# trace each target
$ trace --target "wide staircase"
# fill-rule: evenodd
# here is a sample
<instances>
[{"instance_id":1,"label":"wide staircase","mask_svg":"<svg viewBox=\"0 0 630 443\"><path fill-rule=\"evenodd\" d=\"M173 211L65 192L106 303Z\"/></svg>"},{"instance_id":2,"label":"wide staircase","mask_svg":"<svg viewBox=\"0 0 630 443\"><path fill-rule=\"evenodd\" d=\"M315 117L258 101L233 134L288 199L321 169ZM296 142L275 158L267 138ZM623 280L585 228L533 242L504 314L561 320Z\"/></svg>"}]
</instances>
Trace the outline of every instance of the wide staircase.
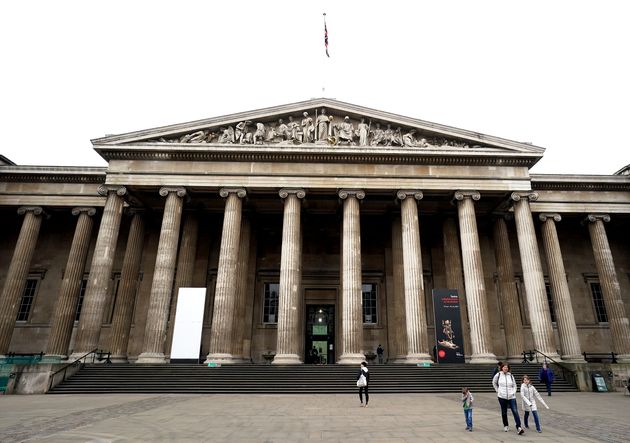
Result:
<instances>
[{"instance_id":1,"label":"wide staircase","mask_svg":"<svg viewBox=\"0 0 630 443\"><path fill-rule=\"evenodd\" d=\"M312 393L355 393L358 368L339 365L304 365L286 366L264 365L226 365L218 367L209 367L202 365L169 364L161 365L110 364L88 364L74 375L52 389L50 394L86 393L204 393L208 394L227 393L293 394ZM494 392L491 384L494 365L460 364L444 364L427 367L406 365L370 365L370 391L376 393L443 393L460 391L462 386L467 386L474 392ZM522 375L527 374L536 382L540 365L528 364L514 364L511 369L519 386ZM554 391L577 391L575 386L563 378L561 368L553 368L556 375ZM537 384L539 391L544 392L544 386Z\"/></svg>"}]
</instances>

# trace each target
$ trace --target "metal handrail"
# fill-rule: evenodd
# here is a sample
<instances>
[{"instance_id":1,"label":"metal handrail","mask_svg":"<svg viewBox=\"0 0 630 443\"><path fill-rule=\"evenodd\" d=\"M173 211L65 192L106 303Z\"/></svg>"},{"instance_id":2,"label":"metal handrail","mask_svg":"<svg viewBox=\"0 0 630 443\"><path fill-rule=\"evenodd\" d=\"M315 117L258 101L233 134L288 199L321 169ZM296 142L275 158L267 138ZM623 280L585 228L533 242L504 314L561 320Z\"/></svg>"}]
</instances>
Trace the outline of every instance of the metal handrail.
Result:
<instances>
[{"instance_id":1,"label":"metal handrail","mask_svg":"<svg viewBox=\"0 0 630 443\"><path fill-rule=\"evenodd\" d=\"M62 382L66 380L67 369L72 366L74 366L79 362L84 359L91 354L94 354L99 351L97 347L89 352L69 363L63 367L56 371L51 375L48 390L52 389L52 384L57 374L63 371L64 375L63 376Z\"/></svg>"},{"instance_id":2,"label":"metal handrail","mask_svg":"<svg viewBox=\"0 0 630 443\"><path fill-rule=\"evenodd\" d=\"M562 370L563 378L572 380L571 383L576 384L577 376L577 371L575 371L561 363L555 360L551 357L536 349L533 349L533 353L534 352L543 356L547 360L552 362ZM567 378L567 372L570 375Z\"/></svg>"}]
</instances>

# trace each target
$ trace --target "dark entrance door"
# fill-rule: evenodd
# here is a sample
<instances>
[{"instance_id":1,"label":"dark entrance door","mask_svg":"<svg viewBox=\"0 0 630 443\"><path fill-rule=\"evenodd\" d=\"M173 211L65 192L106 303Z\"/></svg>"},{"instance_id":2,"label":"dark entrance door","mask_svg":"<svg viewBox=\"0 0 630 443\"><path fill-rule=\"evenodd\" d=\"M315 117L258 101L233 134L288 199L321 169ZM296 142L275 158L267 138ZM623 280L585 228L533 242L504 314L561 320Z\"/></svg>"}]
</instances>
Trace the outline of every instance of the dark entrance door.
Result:
<instances>
[{"instance_id":1,"label":"dark entrance door","mask_svg":"<svg viewBox=\"0 0 630 443\"><path fill-rule=\"evenodd\" d=\"M335 323L334 312L334 305L320 304L307 305L306 320L305 364L335 364L334 335L334 327Z\"/></svg>"}]
</instances>

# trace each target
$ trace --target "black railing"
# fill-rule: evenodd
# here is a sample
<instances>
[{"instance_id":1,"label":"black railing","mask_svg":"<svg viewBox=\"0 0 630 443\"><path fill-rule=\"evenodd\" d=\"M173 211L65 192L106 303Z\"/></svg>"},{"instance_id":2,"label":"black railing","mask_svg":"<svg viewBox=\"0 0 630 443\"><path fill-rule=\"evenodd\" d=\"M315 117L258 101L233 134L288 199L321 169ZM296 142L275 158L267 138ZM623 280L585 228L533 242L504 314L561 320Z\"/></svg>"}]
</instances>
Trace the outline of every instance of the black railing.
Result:
<instances>
[{"instance_id":1,"label":"black railing","mask_svg":"<svg viewBox=\"0 0 630 443\"><path fill-rule=\"evenodd\" d=\"M79 366L81 368L85 363L85 359L90 355L92 355L92 362L94 362L95 357L97 353L102 352L97 349L93 349L93 350L87 353L76 359L72 362L66 365L53 373L50 378L49 386L48 390L52 389L55 378L59 373L63 373L63 377L60 383L66 380L67 372L68 368L73 367ZM109 352L108 355L108 361L111 363L109 360Z\"/></svg>"},{"instance_id":2,"label":"black railing","mask_svg":"<svg viewBox=\"0 0 630 443\"><path fill-rule=\"evenodd\" d=\"M607 353L591 353L583 352L584 359L588 362L593 363L600 363L609 362L614 364L617 363L617 354L613 352Z\"/></svg>"}]
</instances>

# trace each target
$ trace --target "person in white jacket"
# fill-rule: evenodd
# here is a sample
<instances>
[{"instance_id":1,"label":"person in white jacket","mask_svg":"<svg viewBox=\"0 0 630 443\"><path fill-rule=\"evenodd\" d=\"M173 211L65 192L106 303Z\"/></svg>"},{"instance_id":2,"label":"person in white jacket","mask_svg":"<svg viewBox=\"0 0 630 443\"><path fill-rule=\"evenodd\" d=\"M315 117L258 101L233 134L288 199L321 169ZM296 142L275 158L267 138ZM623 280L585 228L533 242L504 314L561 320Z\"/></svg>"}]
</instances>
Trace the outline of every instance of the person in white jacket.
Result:
<instances>
[{"instance_id":1,"label":"person in white jacket","mask_svg":"<svg viewBox=\"0 0 630 443\"><path fill-rule=\"evenodd\" d=\"M505 432L509 431L507 415L507 408L509 407L512 412L515 421L517 433L522 436L525 432L521 427L521 423L517 406L516 399L517 385L512 373L511 375L509 364L505 363L501 366L501 371L496 374L493 378L493 385L494 389L497 393L498 398L501 408L501 414Z\"/></svg>"},{"instance_id":2,"label":"person in white jacket","mask_svg":"<svg viewBox=\"0 0 630 443\"><path fill-rule=\"evenodd\" d=\"M529 377L525 375L522 380L522 384L520 390L522 401L522 406L524 410L524 422L525 428L529 428L528 421L530 410L533 415L537 432L542 433L539 417L537 411L537 407L536 398L545 408L549 409L549 408L535 387L532 385Z\"/></svg>"}]
</instances>

